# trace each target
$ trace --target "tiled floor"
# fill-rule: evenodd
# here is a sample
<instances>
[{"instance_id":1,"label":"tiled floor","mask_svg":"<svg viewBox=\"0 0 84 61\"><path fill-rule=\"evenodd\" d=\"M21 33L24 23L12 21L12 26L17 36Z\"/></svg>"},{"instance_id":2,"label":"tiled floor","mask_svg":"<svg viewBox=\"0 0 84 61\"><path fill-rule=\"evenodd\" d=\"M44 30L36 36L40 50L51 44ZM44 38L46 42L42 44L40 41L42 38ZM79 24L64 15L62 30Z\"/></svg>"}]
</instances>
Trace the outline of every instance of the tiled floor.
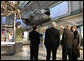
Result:
<instances>
[{"instance_id":1,"label":"tiled floor","mask_svg":"<svg viewBox=\"0 0 84 61\"><path fill-rule=\"evenodd\" d=\"M23 45L22 51L15 54L16 55L10 56L1 56L1 60L30 60L30 50L29 45ZM45 60L46 58L46 54L45 49L43 45L40 45L39 52L39 60ZM57 60L62 60L62 51L60 46L57 52ZM80 60L83 60L83 52L82 49L80 55L82 56L78 59Z\"/></svg>"}]
</instances>

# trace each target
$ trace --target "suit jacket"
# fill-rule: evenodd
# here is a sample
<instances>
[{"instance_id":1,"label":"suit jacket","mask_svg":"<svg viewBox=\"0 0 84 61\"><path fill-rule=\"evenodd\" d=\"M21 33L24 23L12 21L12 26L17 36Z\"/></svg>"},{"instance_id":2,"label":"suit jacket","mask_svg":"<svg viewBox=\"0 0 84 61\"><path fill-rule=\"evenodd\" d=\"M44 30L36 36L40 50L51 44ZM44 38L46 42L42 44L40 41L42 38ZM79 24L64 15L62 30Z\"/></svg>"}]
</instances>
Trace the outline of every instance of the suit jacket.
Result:
<instances>
[{"instance_id":1,"label":"suit jacket","mask_svg":"<svg viewBox=\"0 0 84 61\"><path fill-rule=\"evenodd\" d=\"M73 42L74 40L74 36L73 32L72 32L69 30L64 30L61 43L64 48L72 48Z\"/></svg>"},{"instance_id":2,"label":"suit jacket","mask_svg":"<svg viewBox=\"0 0 84 61\"><path fill-rule=\"evenodd\" d=\"M40 38L41 34L33 30L29 33L29 35L30 45L34 46L38 46L40 42Z\"/></svg>"},{"instance_id":3,"label":"suit jacket","mask_svg":"<svg viewBox=\"0 0 84 61\"><path fill-rule=\"evenodd\" d=\"M76 57L80 57L80 49L81 39L81 35L80 34L77 30L72 33L74 33L74 37L73 48L73 55L74 53Z\"/></svg>"},{"instance_id":4,"label":"suit jacket","mask_svg":"<svg viewBox=\"0 0 84 61\"><path fill-rule=\"evenodd\" d=\"M72 33L74 33L74 46L79 46L77 45L81 44L81 37L80 33L76 30Z\"/></svg>"},{"instance_id":5,"label":"suit jacket","mask_svg":"<svg viewBox=\"0 0 84 61\"><path fill-rule=\"evenodd\" d=\"M52 49L56 48L54 49L58 48L60 39L60 31L59 30L52 27L53 28L48 28L46 31L45 36L45 40L44 45L45 43L46 48L50 48Z\"/></svg>"}]
</instances>

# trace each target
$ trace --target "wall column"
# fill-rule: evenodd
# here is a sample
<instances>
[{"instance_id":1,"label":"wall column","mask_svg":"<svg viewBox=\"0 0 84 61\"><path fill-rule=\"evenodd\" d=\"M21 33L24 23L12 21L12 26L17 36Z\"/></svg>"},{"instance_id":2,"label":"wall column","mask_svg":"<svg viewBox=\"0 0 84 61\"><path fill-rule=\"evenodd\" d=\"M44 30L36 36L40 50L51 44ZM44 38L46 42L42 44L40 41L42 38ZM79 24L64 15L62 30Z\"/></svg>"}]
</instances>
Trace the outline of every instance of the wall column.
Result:
<instances>
[{"instance_id":1,"label":"wall column","mask_svg":"<svg viewBox=\"0 0 84 61\"><path fill-rule=\"evenodd\" d=\"M14 38L13 42L15 42L16 30L16 13L14 13L14 32L13 36L14 34Z\"/></svg>"}]
</instances>

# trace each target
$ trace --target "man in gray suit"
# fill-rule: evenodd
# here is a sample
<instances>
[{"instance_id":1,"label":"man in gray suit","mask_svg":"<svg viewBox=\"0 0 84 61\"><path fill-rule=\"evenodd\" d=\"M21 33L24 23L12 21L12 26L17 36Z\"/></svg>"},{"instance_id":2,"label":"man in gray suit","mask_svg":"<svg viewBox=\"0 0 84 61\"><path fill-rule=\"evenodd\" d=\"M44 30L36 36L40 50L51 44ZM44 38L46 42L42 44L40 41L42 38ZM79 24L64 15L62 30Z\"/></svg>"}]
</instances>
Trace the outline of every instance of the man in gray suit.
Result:
<instances>
[{"instance_id":1,"label":"man in gray suit","mask_svg":"<svg viewBox=\"0 0 84 61\"><path fill-rule=\"evenodd\" d=\"M64 30L61 43L62 47L62 58L63 60L67 60L67 54L69 58L69 60L72 60L72 47L74 39L74 35L72 31L71 33L70 26L66 26Z\"/></svg>"}]
</instances>

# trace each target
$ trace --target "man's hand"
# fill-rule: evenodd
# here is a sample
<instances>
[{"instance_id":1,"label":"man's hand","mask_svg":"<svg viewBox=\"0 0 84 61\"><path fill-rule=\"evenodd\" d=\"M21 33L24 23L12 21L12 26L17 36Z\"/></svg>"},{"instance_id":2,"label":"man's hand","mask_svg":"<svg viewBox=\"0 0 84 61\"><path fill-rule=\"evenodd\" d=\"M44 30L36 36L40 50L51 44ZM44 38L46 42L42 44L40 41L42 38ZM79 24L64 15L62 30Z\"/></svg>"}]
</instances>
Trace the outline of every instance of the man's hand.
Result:
<instances>
[{"instance_id":1,"label":"man's hand","mask_svg":"<svg viewBox=\"0 0 84 61\"><path fill-rule=\"evenodd\" d=\"M63 29L64 29L64 26L63 25L59 26Z\"/></svg>"},{"instance_id":2,"label":"man's hand","mask_svg":"<svg viewBox=\"0 0 84 61\"><path fill-rule=\"evenodd\" d=\"M61 48L63 48L62 44L61 46L60 44Z\"/></svg>"}]
</instances>

